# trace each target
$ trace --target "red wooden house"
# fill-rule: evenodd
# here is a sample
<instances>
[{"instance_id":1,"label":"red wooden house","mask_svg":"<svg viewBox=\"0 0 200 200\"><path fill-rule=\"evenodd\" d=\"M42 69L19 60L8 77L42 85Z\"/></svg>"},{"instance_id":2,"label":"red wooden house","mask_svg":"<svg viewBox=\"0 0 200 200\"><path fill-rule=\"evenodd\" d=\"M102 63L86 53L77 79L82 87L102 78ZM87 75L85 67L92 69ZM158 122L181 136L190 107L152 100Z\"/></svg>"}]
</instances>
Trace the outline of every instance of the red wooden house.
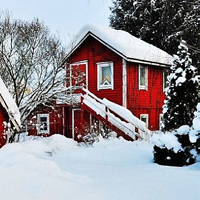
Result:
<instances>
[{"instance_id":1,"label":"red wooden house","mask_svg":"<svg viewBox=\"0 0 200 200\"><path fill-rule=\"evenodd\" d=\"M20 121L20 115L19 110L15 102L5 85L0 76L0 147L1 147L5 144L6 140L6 138L4 132L6 130L5 125L5 123L10 123L11 127L16 131L20 131L21 122Z\"/></svg>"},{"instance_id":2,"label":"red wooden house","mask_svg":"<svg viewBox=\"0 0 200 200\"><path fill-rule=\"evenodd\" d=\"M68 137L76 139L78 134L84 134L85 128L90 126L93 122L93 119L97 119L110 127L117 132L122 134L129 131L117 126L118 123L125 123L126 129L130 123L129 119L124 119L124 112L119 112L120 108L114 107L108 105L119 105L131 111L133 115L142 121L148 129L153 130L158 130L162 116L162 108L165 97L163 92L165 85L165 71L171 64L172 58L170 55L154 46L147 43L135 37L124 31L116 30L111 28L92 25L87 25L78 33L68 50L68 52L63 64L66 69L66 85L71 88L76 85L81 87L71 91L66 95L71 97L71 103L62 102L58 102L53 112L57 112L56 116L61 115L58 125L60 130L57 128L53 132L60 133ZM54 117L49 123L49 117L47 113L44 119L46 124L53 124ZM131 122L130 130L134 132L133 128L140 129L139 125ZM115 123L107 118L114 117L118 119ZM87 89L84 93L79 89L83 86ZM104 98L110 101L106 104L102 99ZM49 128L46 128L46 132L49 132ZM102 107L103 111L98 109Z\"/></svg>"}]
</instances>

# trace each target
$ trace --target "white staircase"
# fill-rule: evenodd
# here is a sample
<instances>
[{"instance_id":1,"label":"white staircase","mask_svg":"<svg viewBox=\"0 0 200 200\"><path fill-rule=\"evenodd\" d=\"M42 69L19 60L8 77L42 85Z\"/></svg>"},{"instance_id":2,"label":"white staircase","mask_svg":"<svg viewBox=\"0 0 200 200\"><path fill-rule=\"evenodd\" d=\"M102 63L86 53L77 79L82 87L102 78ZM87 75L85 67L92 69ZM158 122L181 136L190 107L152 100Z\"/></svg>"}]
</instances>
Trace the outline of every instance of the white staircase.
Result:
<instances>
[{"instance_id":1,"label":"white staircase","mask_svg":"<svg viewBox=\"0 0 200 200\"><path fill-rule=\"evenodd\" d=\"M147 128L145 123L132 114L129 110L117 104L107 100L108 99L101 99L99 98L89 91L85 89L83 89L85 93L82 97L82 104L93 110L96 115L100 116L103 120L108 122L123 132L134 140L137 138L141 138L147 140L151 135L151 131Z\"/></svg>"}]
</instances>

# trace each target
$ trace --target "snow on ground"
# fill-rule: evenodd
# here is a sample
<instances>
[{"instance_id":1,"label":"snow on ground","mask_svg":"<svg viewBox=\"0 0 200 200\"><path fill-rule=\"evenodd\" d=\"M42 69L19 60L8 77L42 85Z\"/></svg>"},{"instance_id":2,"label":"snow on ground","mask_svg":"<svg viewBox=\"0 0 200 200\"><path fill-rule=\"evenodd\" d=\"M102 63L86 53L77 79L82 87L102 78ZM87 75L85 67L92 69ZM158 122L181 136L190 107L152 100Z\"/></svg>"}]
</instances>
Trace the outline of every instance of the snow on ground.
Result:
<instances>
[{"instance_id":1,"label":"snow on ground","mask_svg":"<svg viewBox=\"0 0 200 200\"><path fill-rule=\"evenodd\" d=\"M160 166L152 162L152 145L147 142L130 142L120 139L101 140L92 147L78 146L76 142L59 135L55 135L48 138L30 138L24 142L5 145L0 151L0 176L1 200L126 200L130 199L139 200L185 200L200 199L200 183L199 179L200 175L200 162L187 167L174 167Z\"/></svg>"}]
</instances>

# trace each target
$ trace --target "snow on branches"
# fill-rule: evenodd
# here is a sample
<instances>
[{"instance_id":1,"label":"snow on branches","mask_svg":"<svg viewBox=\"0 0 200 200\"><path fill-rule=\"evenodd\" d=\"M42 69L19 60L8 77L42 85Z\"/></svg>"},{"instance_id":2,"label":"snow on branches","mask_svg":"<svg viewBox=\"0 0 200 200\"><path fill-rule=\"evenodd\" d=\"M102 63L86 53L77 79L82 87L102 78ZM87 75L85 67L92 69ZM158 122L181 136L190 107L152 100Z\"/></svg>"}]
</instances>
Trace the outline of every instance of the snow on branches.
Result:
<instances>
[{"instance_id":1,"label":"snow on branches","mask_svg":"<svg viewBox=\"0 0 200 200\"><path fill-rule=\"evenodd\" d=\"M198 95L198 84L196 76L197 76L197 72L196 68L192 65L192 61L185 41L182 41L178 48L177 55L174 55L173 65L171 67L171 72L168 78L169 86L165 89L166 99L164 102L163 110L164 118L163 130L168 131L179 127L185 124L191 126L194 114L194 110L199 98Z\"/></svg>"}]
</instances>

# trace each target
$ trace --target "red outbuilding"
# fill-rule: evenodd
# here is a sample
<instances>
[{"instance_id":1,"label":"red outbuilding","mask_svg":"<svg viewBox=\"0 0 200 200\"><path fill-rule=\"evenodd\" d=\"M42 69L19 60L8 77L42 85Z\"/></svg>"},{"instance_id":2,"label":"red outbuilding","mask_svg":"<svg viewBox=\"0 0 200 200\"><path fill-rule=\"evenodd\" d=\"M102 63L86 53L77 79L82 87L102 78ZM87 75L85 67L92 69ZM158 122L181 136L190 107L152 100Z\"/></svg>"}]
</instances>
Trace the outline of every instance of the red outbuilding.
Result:
<instances>
[{"instance_id":1,"label":"red outbuilding","mask_svg":"<svg viewBox=\"0 0 200 200\"><path fill-rule=\"evenodd\" d=\"M10 136L8 132L8 128L13 128L11 129L18 132L19 131L20 131L21 124L20 119L20 115L19 110L15 102L5 85L3 81L0 76L0 147L1 147L6 143L6 139Z\"/></svg>"},{"instance_id":2,"label":"red outbuilding","mask_svg":"<svg viewBox=\"0 0 200 200\"><path fill-rule=\"evenodd\" d=\"M172 57L168 54L160 49L137 38L124 31L114 29L95 25L87 25L81 29L79 33L74 38L74 40L68 48L67 55L62 65L66 68L66 87L72 88L66 94L66 101L57 101L51 116L48 112L43 112L37 116L37 121L45 123L45 133L59 133L71 138L78 140L78 134L82 135L98 122L98 127L103 124L115 131L120 135L134 139L134 135L143 137L140 133L148 134L148 130L158 130L162 116L162 108L165 97L164 93L166 72L172 61ZM49 125L57 123L51 128ZM81 90L82 86L86 89Z\"/></svg>"}]
</instances>

